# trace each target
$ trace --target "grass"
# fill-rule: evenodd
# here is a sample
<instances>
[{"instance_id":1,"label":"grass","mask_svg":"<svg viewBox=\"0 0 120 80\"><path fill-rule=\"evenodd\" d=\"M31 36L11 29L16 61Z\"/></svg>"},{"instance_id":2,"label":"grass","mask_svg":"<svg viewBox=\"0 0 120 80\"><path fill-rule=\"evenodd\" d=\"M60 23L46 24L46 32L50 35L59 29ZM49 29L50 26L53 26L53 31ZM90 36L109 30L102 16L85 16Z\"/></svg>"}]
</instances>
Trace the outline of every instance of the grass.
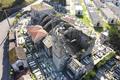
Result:
<instances>
[{"instance_id":1,"label":"grass","mask_svg":"<svg viewBox=\"0 0 120 80\"><path fill-rule=\"evenodd\" d=\"M91 26L91 20L90 20L88 15L87 12L88 14L86 7L83 1L84 0L80 0L80 3L83 3L83 4L80 5L83 7L83 16L84 17L80 18L83 23L87 26Z\"/></svg>"},{"instance_id":2,"label":"grass","mask_svg":"<svg viewBox=\"0 0 120 80\"><path fill-rule=\"evenodd\" d=\"M15 1L16 0L0 0L1 7L4 8L8 8L12 6ZM36 0L25 0L25 2L29 4L35 1Z\"/></svg>"},{"instance_id":3,"label":"grass","mask_svg":"<svg viewBox=\"0 0 120 80\"><path fill-rule=\"evenodd\" d=\"M106 22L104 22L103 25L104 30L109 29L112 27L113 26L111 26Z\"/></svg>"},{"instance_id":4,"label":"grass","mask_svg":"<svg viewBox=\"0 0 120 80\"><path fill-rule=\"evenodd\" d=\"M90 70L84 77L83 80L91 80L94 76L95 78L96 73L97 72L93 69L94 70Z\"/></svg>"},{"instance_id":5,"label":"grass","mask_svg":"<svg viewBox=\"0 0 120 80\"><path fill-rule=\"evenodd\" d=\"M11 7L15 0L0 0L0 2L2 6L1 5L2 8Z\"/></svg>"},{"instance_id":6,"label":"grass","mask_svg":"<svg viewBox=\"0 0 120 80\"><path fill-rule=\"evenodd\" d=\"M115 52L112 52L104 58L99 62L96 64L96 68L98 69L99 68L103 65L109 60L113 57L115 56Z\"/></svg>"},{"instance_id":7,"label":"grass","mask_svg":"<svg viewBox=\"0 0 120 80\"><path fill-rule=\"evenodd\" d=\"M111 25L105 22L104 21L103 26L104 30L108 30L113 33L117 33L118 32L117 25Z\"/></svg>"}]
</instances>

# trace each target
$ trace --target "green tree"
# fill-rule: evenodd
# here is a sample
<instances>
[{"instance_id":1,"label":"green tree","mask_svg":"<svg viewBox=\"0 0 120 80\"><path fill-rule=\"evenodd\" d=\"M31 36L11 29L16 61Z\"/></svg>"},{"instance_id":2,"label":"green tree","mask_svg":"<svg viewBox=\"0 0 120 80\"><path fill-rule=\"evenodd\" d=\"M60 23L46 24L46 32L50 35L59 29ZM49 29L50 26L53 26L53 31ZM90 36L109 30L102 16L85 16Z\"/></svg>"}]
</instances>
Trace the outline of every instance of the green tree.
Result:
<instances>
[{"instance_id":1,"label":"green tree","mask_svg":"<svg viewBox=\"0 0 120 80\"><path fill-rule=\"evenodd\" d=\"M83 80L91 80L94 76L95 78L96 73L95 70L91 70L84 76Z\"/></svg>"},{"instance_id":2,"label":"green tree","mask_svg":"<svg viewBox=\"0 0 120 80\"><path fill-rule=\"evenodd\" d=\"M2 3L0 3L0 9L2 7Z\"/></svg>"},{"instance_id":3,"label":"green tree","mask_svg":"<svg viewBox=\"0 0 120 80\"><path fill-rule=\"evenodd\" d=\"M118 26L120 26L120 20L117 21Z\"/></svg>"},{"instance_id":4,"label":"green tree","mask_svg":"<svg viewBox=\"0 0 120 80\"><path fill-rule=\"evenodd\" d=\"M15 0L16 4L21 4L26 1L24 0L16 0L16 2Z\"/></svg>"},{"instance_id":5,"label":"green tree","mask_svg":"<svg viewBox=\"0 0 120 80\"><path fill-rule=\"evenodd\" d=\"M103 58L100 62L95 65L95 69L97 69L103 65L110 59L115 56L115 52L111 52L110 54Z\"/></svg>"},{"instance_id":6,"label":"green tree","mask_svg":"<svg viewBox=\"0 0 120 80\"><path fill-rule=\"evenodd\" d=\"M17 13L16 16L16 18L20 18L22 15L22 13Z\"/></svg>"},{"instance_id":7,"label":"green tree","mask_svg":"<svg viewBox=\"0 0 120 80\"><path fill-rule=\"evenodd\" d=\"M110 37L110 41L109 41L115 49L115 50L119 50L120 52L120 32L111 32Z\"/></svg>"}]
</instances>

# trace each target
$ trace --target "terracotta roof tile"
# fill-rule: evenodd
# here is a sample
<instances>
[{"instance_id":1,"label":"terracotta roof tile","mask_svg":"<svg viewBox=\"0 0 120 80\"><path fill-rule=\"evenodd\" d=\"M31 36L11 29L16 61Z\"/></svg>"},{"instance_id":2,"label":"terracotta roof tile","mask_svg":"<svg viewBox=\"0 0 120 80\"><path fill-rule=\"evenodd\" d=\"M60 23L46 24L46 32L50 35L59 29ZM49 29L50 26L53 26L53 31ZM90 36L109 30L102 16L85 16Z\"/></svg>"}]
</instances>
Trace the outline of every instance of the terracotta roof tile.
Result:
<instances>
[{"instance_id":1,"label":"terracotta roof tile","mask_svg":"<svg viewBox=\"0 0 120 80\"><path fill-rule=\"evenodd\" d=\"M37 25L35 26L30 26L28 29L28 33L32 38L32 39L35 43L40 40L47 36L47 33L41 26Z\"/></svg>"}]
</instances>

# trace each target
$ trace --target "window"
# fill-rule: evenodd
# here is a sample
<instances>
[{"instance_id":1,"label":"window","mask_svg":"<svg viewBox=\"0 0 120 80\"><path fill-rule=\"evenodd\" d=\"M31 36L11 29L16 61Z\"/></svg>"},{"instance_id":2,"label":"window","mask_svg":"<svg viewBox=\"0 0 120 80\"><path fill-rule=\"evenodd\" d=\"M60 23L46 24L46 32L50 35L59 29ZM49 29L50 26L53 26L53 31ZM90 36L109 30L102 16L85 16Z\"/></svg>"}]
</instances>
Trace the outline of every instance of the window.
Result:
<instances>
[{"instance_id":1,"label":"window","mask_svg":"<svg viewBox=\"0 0 120 80\"><path fill-rule=\"evenodd\" d=\"M81 13L82 12L78 11L78 15L81 15Z\"/></svg>"},{"instance_id":2,"label":"window","mask_svg":"<svg viewBox=\"0 0 120 80\"><path fill-rule=\"evenodd\" d=\"M114 20L111 20L111 23L114 23Z\"/></svg>"},{"instance_id":3,"label":"window","mask_svg":"<svg viewBox=\"0 0 120 80\"><path fill-rule=\"evenodd\" d=\"M97 26L100 26L100 23L97 23Z\"/></svg>"}]
</instances>

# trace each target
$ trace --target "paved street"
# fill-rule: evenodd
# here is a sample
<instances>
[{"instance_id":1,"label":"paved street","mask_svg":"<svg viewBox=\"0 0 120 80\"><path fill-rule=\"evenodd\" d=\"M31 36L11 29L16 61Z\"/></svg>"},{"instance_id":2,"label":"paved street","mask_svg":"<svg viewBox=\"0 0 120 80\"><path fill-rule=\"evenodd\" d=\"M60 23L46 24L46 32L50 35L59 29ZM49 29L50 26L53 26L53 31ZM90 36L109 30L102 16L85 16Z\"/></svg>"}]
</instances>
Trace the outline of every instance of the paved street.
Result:
<instances>
[{"instance_id":1,"label":"paved street","mask_svg":"<svg viewBox=\"0 0 120 80\"><path fill-rule=\"evenodd\" d=\"M8 66L8 58L7 58L8 56L6 54L7 52L5 52L4 48L5 47L4 45L6 40L6 36L9 29L9 25L8 25L7 20L5 20L0 23L0 58L1 60L0 60L0 77L2 77L2 74L7 73L7 69L9 68L7 66ZM4 80L7 80L7 79L5 79L5 76L7 76L7 75L4 75ZM7 78L7 77L6 78Z\"/></svg>"}]
</instances>

